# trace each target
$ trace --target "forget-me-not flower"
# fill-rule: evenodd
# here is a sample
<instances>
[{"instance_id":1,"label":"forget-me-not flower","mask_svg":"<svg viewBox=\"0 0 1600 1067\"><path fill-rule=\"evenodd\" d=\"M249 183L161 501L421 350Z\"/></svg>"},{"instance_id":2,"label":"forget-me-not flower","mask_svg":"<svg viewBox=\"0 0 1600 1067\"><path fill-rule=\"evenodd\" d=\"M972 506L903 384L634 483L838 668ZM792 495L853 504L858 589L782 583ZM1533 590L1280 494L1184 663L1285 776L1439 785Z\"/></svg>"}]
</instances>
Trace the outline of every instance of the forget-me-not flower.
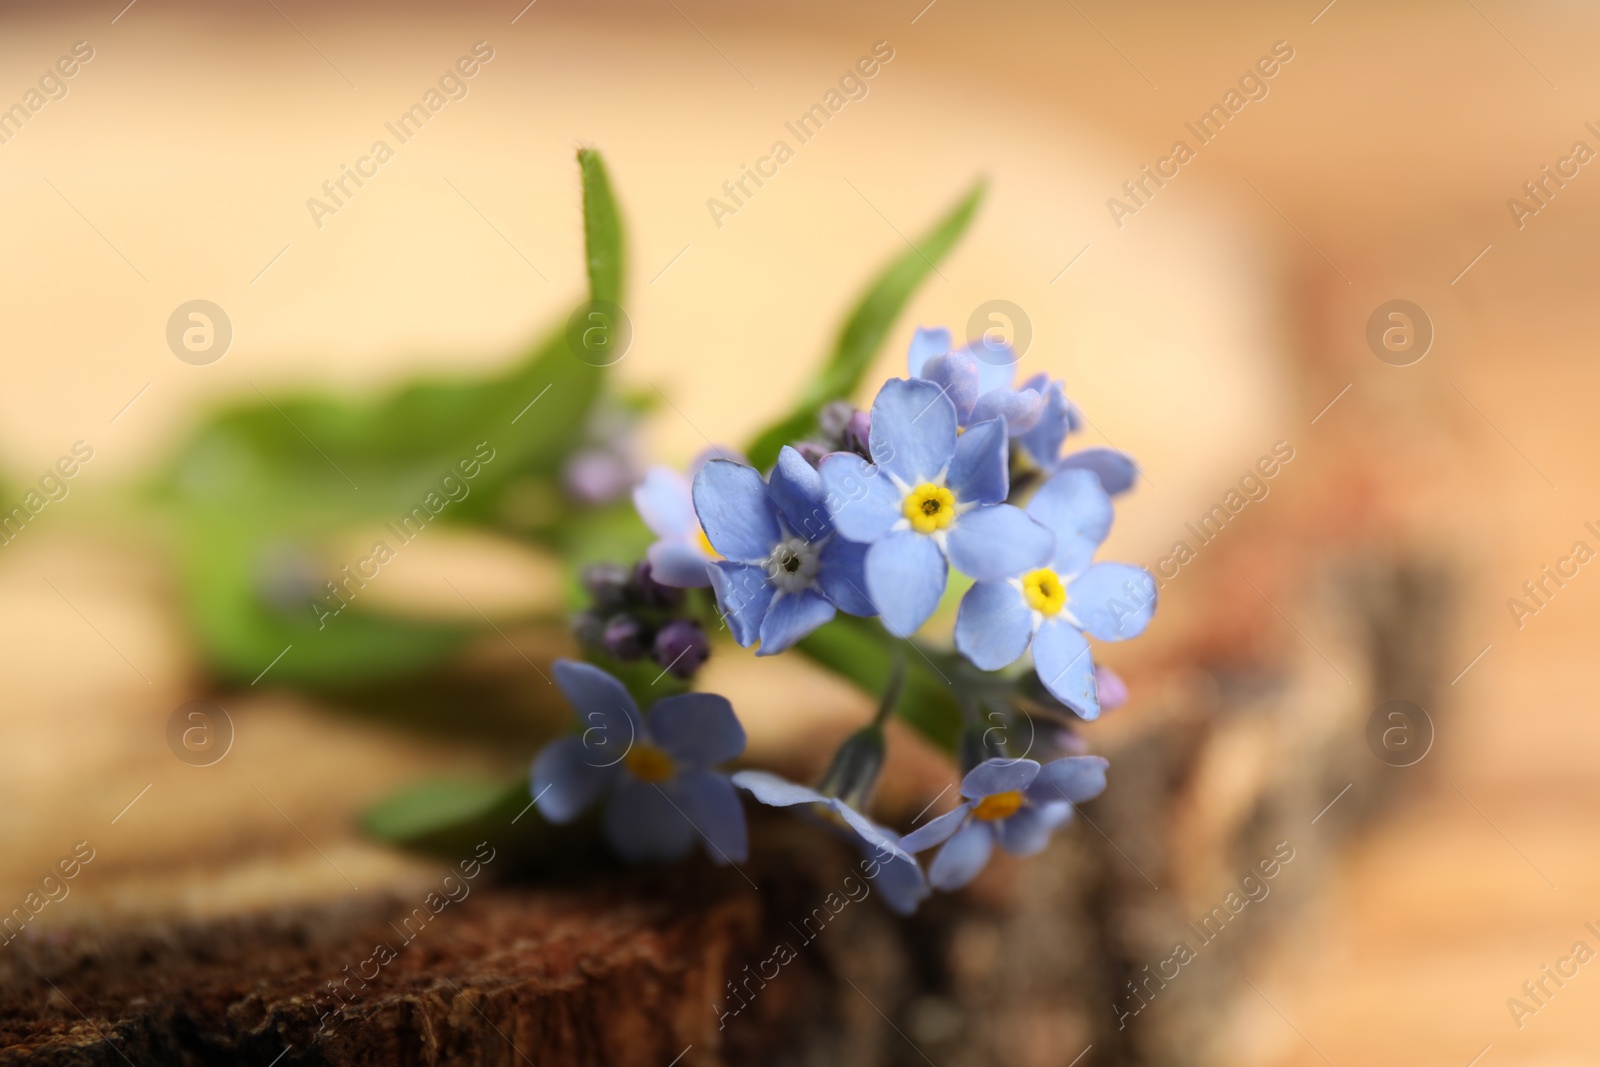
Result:
<instances>
[{"instance_id":1,"label":"forget-me-not flower","mask_svg":"<svg viewBox=\"0 0 1600 1067\"><path fill-rule=\"evenodd\" d=\"M870 544L865 560L866 595L890 632L903 638L913 633L932 615L945 588L950 564L979 581L1003 578L1046 564L1053 550L1053 535L1017 508L1003 503L1009 488L1007 439L1000 418L969 425L958 437L956 406L937 383L920 379L891 379L881 389L871 408L870 449L873 461L848 453L831 453L819 468L828 507L838 533L848 540Z\"/></svg>"},{"instance_id":2,"label":"forget-me-not flower","mask_svg":"<svg viewBox=\"0 0 1600 1067\"><path fill-rule=\"evenodd\" d=\"M837 608L858 616L875 614L864 590L863 564L868 547L838 537L825 505L821 476L794 448L784 445L767 484L753 468L723 460L711 460L696 477L693 490L695 508L710 544L726 559L711 565L710 578L721 610L736 640L745 648L760 640L759 656L779 653L834 617Z\"/></svg>"},{"instance_id":3,"label":"forget-me-not flower","mask_svg":"<svg viewBox=\"0 0 1600 1067\"><path fill-rule=\"evenodd\" d=\"M1056 475L1042 486L1027 507L1027 514L1055 534L1054 555L1043 565L996 580L981 580L965 594L958 612L954 635L957 648L980 670L997 670L1017 660L1031 644L1036 673L1050 693L1085 719L1094 719L1100 712L1094 667L1085 634L1106 641L1126 640L1142 633L1156 609L1156 589L1153 576L1138 566L1116 563L1091 563L1094 553L1111 528L1112 503L1095 474L1085 470L1068 470Z\"/></svg>"},{"instance_id":4,"label":"forget-me-not flower","mask_svg":"<svg viewBox=\"0 0 1600 1067\"><path fill-rule=\"evenodd\" d=\"M988 341L978 342L959 350L951 350L949 330L918 328L908 351L908 366L913 377L933 381L942 386L956 407L958 425L964 427L994 418L1002 418L1009 436L1017 436L1035 429L1046 409L1046 395L1031 382L1020 390L1011 388L1016 359L1008 345Z\"/></svg>"},{"instance_id":5,"label":"forget-me-not flower","mask_svg":"<svg viewBox=\"0 0 1600 1067\"><path fill-rule=\"evenodd\" d=\"M805 805L825 823L849 836L860 850L866 863L876 865L876 871L866 876L878 886L888 906L898 914L911 914L930 892L921 867L908 851L898 844L896 835L875 823L841 800L764 771L746 770L734 774L732 782L766 806L783 808Z\"/></svg>"},{"instance_id":6,"label":"forget-me-not flower","mask_svg":"<svg viewBox=\"0 0 1600 1067\"><path fill-rule=\"evenodd\" d=\"M682 588L704 587L710 584L708 568L718 557L696 517L692 496L691 479L711 455L728 455L719 448L701 454L691 463L688 475L663 465L651 467L633 491L632 498L638 513L647 526L659 538L647 549L647 558L651 566L651 577L662 584Z\"/></svg>"},{"instance_id":7,"label":"forget-me-not flower","mask_svg":"<svg viewBox=\"0 0 1600 1067\"><path fill-rule=\"evenodd\" d=\"M991 758L975 766L961 782L962 804L902 838L899 845L913 854L943 843L928 871L928 880L936 889L957 890L972 881L987 863L995 843L1009 853L1023 857L1041 851L1052 832L1072 819L1074 804L1096 797L1105 788L1107 761L1097 755L1060 758L1042 766L1032 759Z\"/></svg>"},{"instance_id":8,"label":"forget-me-not flower","mask_svg":"<svg viewBox=\"0 0 1600 1067\"><path fill-rule=\"evenodd\" d=\"M542 815L554 824L568 823L606 794L610 794L603 820L607 837L616 852L631 863L682 859L700 836L711 859L720 864L743 862L748 852L744 813L728 776L711 768L742 755L746 736L727 699L713 694L690 693L668 697L654 704L646 720L632 698L617 678L589 664L560 659L554 666L555 680L585 726L584 734L556 740L541 751L532 766L531 789Z\"/></svg>"}]
</instances>

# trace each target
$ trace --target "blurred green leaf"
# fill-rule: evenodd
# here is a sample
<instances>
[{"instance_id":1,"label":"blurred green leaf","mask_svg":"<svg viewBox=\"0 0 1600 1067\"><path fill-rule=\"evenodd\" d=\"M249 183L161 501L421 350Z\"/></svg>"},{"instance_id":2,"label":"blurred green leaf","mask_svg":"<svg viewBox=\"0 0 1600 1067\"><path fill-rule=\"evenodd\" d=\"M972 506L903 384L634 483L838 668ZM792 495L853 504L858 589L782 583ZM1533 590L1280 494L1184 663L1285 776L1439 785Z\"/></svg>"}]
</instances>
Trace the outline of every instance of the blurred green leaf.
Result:
<instances>
[{"instance_id":1,"label":"blurred green leaf","mask_svg":"<svg viewBox=\"0 0 1600 1067\"><path fill-rule=\"evenodd\" d=\"M806 656L842 676L876 699L882 697L891 676L900 640L889 634L874 620L841 615L800 641L795 647ZM929 654L921 648L905 657L907 676L895 712L937 746L951 753L956 752L963 724L961 711L947 677L953 669L939 664L942 654Z\"/></svg>"},{"instance_id":2,"label":"blurred green leaf","mask_svg":"<svg viewBox=\"0 0 1600 1067\"><path fill-rule=\"evenodd\" d=\"M605 371L569 351L565 320L501 373L475 377L460 375L415 380L376 398L349 399L315 391L272 397L256 389L257 397L224 409L199 428L155 485L156 497L174 511L185 591L202 646L223 675L251 679L291 643L294 647L272 671L275 682L321 686L347 685L426 671L457 650L478 628L380 615L354 600L337 618L320 625L311 600L324 597L324 581L341 581L340 560L325 560L327 545L367 530L399 552L405 539L390 529L414 513L421 528L437 521L507 526L555 540L579 514L559 490L563 464L584 441L584 428L602 388ZM596 152L579 151L590 298L616 301L623 291L623 230L603 163ZM306 562L301 574L273 575L283 553Z\"/></svg>"},{"instance_id":3,"label":"blurred green leaf","mask_svg":"<svg viewBox=\"0 0 1600 1067\"><path fill-rule=\"evenodd\" d=\"M460 825L474 823L504 805L511 793L524 805L531 799L526 782L520 780L513 784L500 780L462 779L443 779L412 784L381 799L363 812L360 820L363 831L379 840L399 844L413 843L439 835Z\"/></svg>"},{"instance_id":4,"label":"blurred green leaf","mask_svg":"<svg viewBox=\"0 0 1600 1067\"><path fill-rule=\"evenodd\" d=\"M578 159L583 181L583 205L589 282L591 299L620 303L624 291L625 267L622 224L605 166L599 153L591 149L579 149Z\"/></svg>"},{"instance_id":5,"label":"blurred green leaf","mask_svg":"<svg viewBox=\"0 0 1600 1067\"><path fill-rule=\"evenodd\" d=\"M795 409L759 434L746 450L752 466L763 470L775 463L782 446L809 435L816 427L817 411L830 401L847 398L854 392L892 326L915 290L958 241L975 213L984 193L984 183L978 182L932 230L884 270L861 299L843 327L827 362L807 387Z\"/></svg>"}]
</instances>

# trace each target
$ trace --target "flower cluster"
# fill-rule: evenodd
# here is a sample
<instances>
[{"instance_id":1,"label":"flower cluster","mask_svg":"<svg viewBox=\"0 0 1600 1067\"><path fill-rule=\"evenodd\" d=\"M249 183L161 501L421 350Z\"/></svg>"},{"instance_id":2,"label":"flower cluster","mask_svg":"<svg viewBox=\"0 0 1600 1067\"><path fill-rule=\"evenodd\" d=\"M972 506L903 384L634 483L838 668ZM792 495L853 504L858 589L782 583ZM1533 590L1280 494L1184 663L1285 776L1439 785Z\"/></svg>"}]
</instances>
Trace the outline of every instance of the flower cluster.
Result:
<instances>
[{"instance_id":1,"label":"flower cluster","mask_svg":"<svg viewBox=\"0 0 1600 1067\"><path fill-rule=\"evenodd\" d=\"M903 657L872 723L848 739L815 789L751 768L728 777L713 768L743 754L744 734L725 699L697 693L668 696L643 715L623 684L595 667L563 660L555 676L586 729L543 750L533 768L532 789L546 818L565 823L606 795L605 830L617 853L630 860L676 860L701 841L714 863L741 862L748 849L737 789L770 807L800 809L849 839L867 856L890 907L910 913L930 891L960 889L980 872L995 847L1017 855L1033 854L1106 784L1106 760L1087 754L1069 726L1126 702L1125 683L1092 658L1090 641L1115 642L1142 634L1156 609L1155 579L1140 567L1094 560L1112 525L1113 497L1131 488L1138 470L1126 455L1103 447L1062 455L1063 444L1083 421L1061 382L1040 374L1015 385L1013 353L988 341L954 349L946 329L918 329L908 352L908 377L885 381L866 412L837 401L818 412L818 436L786 445L765 473L723 452L698 459L687 474L660 467L649 470L634 491L635 508L657 539L635 568L592 571L586 586L594 603L577 627L583 643L620 661L650 656L680 677L690 678L710 649L693 604L705 602L736 642L764 657L788 651L840 614L877 618L891 637L910 641L946 603L953 571L968 579L954 614L954 649L968 666L952 671L958 704L969 711L959 806L902 838L864 815L884 756L883 722L900 703ZM985 708L1030 725L1026 741L984 726ZM915 854L940 847L925 871Z\"/></svg>"}]
</instances>

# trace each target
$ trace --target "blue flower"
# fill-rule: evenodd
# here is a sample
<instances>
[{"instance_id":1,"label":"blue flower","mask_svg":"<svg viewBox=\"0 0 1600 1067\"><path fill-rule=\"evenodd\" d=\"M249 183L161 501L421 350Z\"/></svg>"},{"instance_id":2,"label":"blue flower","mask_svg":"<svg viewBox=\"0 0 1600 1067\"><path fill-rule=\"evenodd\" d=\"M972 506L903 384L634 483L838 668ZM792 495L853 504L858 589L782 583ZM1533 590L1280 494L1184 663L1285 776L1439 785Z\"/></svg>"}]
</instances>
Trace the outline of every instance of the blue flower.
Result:
<instances>
[{"instance_id":1,"label":"blue flower","mask_svg":"<svg viewBox=\"0 0 1600 1067\"><path fill-rule=\"evenodd\" d=\"M1005 427L998 418L972 424L958 437L957 408L940 384L920 379L891 379L881 389L871 409L870 448L873 462L851 453L834 453L823 460L820 470L827 506L839 535L849 540L871 545L865 556L865 597L881 613L886 628L897 636L910 636L932 615L946 586L949 564L980 581L1004 578L1045 564L1053 551L1053 536L1017 508L1003 503L1009 488Z\"/></svg>"},{"instance_id":2,"label":"blue flower","mask_svg":"<svg viewBox=\"0 0 1600 1067\"><path fill-rule=\"evenodd\" d=\"M1037 466L1049 472L1055 465L1066 436L1080 428L1081 417L1077 409L1066 396L1064 381L1052 381L1042 372L1025 382L1022 390L1035 392L1044 398L1040 416L1032 428L1016 436L1018 444Z\"/></svg>"},{"instance_id":3,"label":"blue flower","mask_svg":"<svg viewBox=\"0 0 1600 1067\"><path fill-rule=\"evenodd\" d=\"M954 634L956 647L980 670L997 670L1017 660L1031 646L1036 673L1050 693L1082 717L1093 720L1100 712L1094 669L1085 634L1106 641L1129 639L1143 632L1156 608L1155 579L1141 567L1116 563L1091 564L1094 553L1109 531L1113 506L1095 473L1075 468L1056 475L1042 486L1027 507L1027 514L1055 534L1055 551L1047 565L1004 580L981 580L966 593L959 609Z\"/></svg>"},{"instance_id":4,"label":"blue flower","mask_svg":"<svg viewBox=\"0 0 1600 1067\"><path fill-rule=\"evenodd\" d=\"M927 874L933 887L953 891L971 882L988 862L994 843L1015 856L1033 855L1045 847L1052 832L1072 819L1074 804L1096 797L1104 789L1107 761L1097 755L1062 758L1043 765L1029 759L989 759L970 770L961 783L962 804L901 839L900 846L913 854L943 843Z\"/></svg>"},{"instance_id":5,"label":"blue flower","mask_svg":"<svg viewBox=\"0 0 1600 1067\"><path fill-rule=\"evenodd\" d=\"M698 692L669 697L654 704L646 721L630 695L613 676L589 664L560 659L554 666L555 679L586 728L583 734L557 740L541 750L532 767L531 789L542 815L554 824L568 823L606 794L610 794L603 820L607 837L618 855L630 862L681 860L700 836L711 859L718 864L742 862L748 853L744 813L728 777L710 768L739 756L745 748L745 734L726 698Z\"/></svg>"},{"instance_id":6,"label":"blue flower","mask_svg":"<svg viewBox=\"0 0 1600 1067\"><path fill-rule=\"evenodd\" d=\"M1003 419L1008 436L1016 436L1035 429L1046 409L1046 395L1031 382L1021 390L1011 389L1016 358L1009 346L987 340L954 352L950 348L949 330L918 328L908 352L908 366L913 377L935 382L944 388L956 408L959 427L964 427L995 418Z\"/></svg>"},{"instance_id":7,"label":"blue flower","mask_svg":"<svg viewBox=\"0 0 1600 1067\"><path fill-rule=\"evenodd\" d=\"M688 475L664 466L651 467L633 491L632 498L641 519L659 539L646 550L651 567L651 577L662 584L682 588L704 587L710 584L708 566L717 559L717 553L707 539L695 514L690 479L712 454L727 456L722 449L714 449L702 454L691 463Z\"/></svg>"},{"instance_id":8,"label":"blue flower","mask_svg":"<svg viewBox=\"0 0 1600 1067\"><path fill-rule=\"evenodd\" d=\"M1138 468L1130 456L1113 449L1098 447L1079 450L1064 457L1054 466L1057 472L1076 469L1087 470L1095 474L1106 494L1115 496L1130 489L1138 475Z\"/></svg>"},{"instance_id":9,"label":"blue flower","mask_svg":"<svg viewBox=\"0 0 1600 1067\"><path fill-rule=\"evenodd\" d=\"M767 484L752 467L714 459L697 474L693 489L694 505L710 543L726 560L711 564L710 578L720 608L736 640L745 648L760 640L759 656L777 654L834 617L837 608L858 616L875 614L864 590L863 564L868 547L838 537L825 504L821 477L794 448L784 446Z\"/></svg>"},{"instance_id":10,"label":"blue flower","mask_svg":"<svg viewBox=\"0 0 1600 1067\"><path fill-rule=\"evenodd\" d=\"M877 884L888 906L898 914L911 914L930 893L920 866L910 854L897 843L896 835L870 820L836 797L831 797L764 771L747 770L734 774L733 783L767 806L778 807L809 806L824 822L852 839L864 856L863 873ZM868 863L876 869L868 873Z\"/></svg>"}]
</instances>

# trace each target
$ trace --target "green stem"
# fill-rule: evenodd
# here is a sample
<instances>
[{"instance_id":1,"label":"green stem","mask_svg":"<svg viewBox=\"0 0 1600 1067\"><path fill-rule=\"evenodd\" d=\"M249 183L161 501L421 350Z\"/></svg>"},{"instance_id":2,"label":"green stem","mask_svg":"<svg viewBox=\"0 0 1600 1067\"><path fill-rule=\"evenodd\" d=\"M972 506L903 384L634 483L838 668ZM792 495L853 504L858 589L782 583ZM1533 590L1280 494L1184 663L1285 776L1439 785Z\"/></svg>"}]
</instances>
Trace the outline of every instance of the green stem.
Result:
<instances>
[{"instance_id":1,"label":"green stem","mask_svg":"<svg viewBox=\"0 0 1600 1067\"><path fill-rule=\"evenodd\" d=\"M881 728L898 704L906 678L906 659L904 646L895 647L891 668L891 673L871 725L876 728Z\"/></svg>"}]
</instances>

